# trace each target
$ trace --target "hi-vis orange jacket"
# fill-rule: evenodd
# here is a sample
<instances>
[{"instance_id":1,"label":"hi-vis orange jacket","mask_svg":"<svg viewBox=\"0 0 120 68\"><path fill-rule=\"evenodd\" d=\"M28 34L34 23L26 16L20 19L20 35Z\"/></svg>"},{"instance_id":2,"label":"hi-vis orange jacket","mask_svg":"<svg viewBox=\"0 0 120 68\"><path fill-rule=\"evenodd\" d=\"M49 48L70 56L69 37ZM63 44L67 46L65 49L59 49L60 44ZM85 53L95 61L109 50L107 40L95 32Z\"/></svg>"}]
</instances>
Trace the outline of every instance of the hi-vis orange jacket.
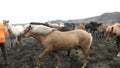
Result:
<instances>
[{"instance_id":1,"label":"hi-vis orange jacket","mask_svg":"<svg viewBox=\"0 0 120 68\"><path fill-rule=\"evenodd\" d=\"M6 42L5 37L7 32L3 23L0 23L0 43L5 43Z\"/></svg>"}]
</instances>

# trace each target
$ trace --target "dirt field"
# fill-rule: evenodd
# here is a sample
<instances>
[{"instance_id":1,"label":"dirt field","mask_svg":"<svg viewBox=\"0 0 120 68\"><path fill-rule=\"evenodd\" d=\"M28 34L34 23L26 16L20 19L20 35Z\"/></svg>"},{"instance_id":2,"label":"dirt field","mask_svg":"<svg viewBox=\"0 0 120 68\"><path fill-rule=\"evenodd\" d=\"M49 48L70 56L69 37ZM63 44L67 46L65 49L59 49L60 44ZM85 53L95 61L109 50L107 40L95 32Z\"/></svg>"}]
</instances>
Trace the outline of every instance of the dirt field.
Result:
<instances>
[{"instance_id":1,"label":"dirt field","mask_svg":"<svg viewBox=\"0 0 120 68\"><path fill-rule=\"evenodd\" d=\"M35 68L36 61L38 56L41 52L43 50L39 43L36 40L32 39L23 39L22 41L22 45L20 46L15 46L12 48L9 47L9 40L6 44L6 47L8 56L8 60L10 64L6 65L2 65L3 60L1 52L0 53L0 68ZM98 39L94 38L93 40L92 47L91 45L89 56L90 54L90 59L89 63L88 63L86 68L120 68L120 57L117 57L116 50L117 50L114 42L108 43L104 40L106 39ZM78 56L77 61L75 57L77 57L75 54L74 56L74 52L71 52L71 54L68 58L68 56L66 56L67 52L59 52L61 63L61 68L80 68L83 62L82 60L82 56L81 53L79 58ZM56 63L54 59L54 56L50 55L52 56L47 55L43 60L43 62L40 68L55 68L54 64Z\"/></svg>"}]
</instances>

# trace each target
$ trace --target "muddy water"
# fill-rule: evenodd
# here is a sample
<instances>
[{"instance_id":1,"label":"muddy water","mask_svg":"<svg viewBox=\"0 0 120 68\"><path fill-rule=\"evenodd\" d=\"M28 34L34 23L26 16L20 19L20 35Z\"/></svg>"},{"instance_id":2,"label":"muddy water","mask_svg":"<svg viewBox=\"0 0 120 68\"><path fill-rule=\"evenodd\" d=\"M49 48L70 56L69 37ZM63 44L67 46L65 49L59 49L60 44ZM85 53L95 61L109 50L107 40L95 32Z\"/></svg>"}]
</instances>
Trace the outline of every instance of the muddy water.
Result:
<instances>
[{"instance_id":1,"label":"muddy water","mask_svg":"<svg viewBox=\"0 0 120 68\"><path fill-rule=\"evenodd\" d=\"M9 64L7 65L3 65L1 64L3 61L3 59L0 51L0 68L35 68L35 67L37 60L38 55L44 50L42 48L36 40L28 39L23 39L22 42L21 46L16 46L16 45L12 48L9 47L9 42L6 43L6 47L7 51ZM115 43L109 44L111 43L106 43L104 39L99 39L101 40L95 39L94 38L92 45L90 49L90 54L89 52L90 58L89 63L88 63L86 68L120 68L120 57L117 57L116 54L116 50L117 50L115 45L113 44ZM78 54L81 56L76 58L76 54L75 56L73 50L72 49L71 55L69 57L67 56L66 55L67 52L59 52L61 63L61 68L80 68L83 62L83 57L80 51L80 54ZM43 60L43 62L41 66L41 68L55 68L55 62L56 64L54 57L54 56L50 55L52 56L47 55Z\"/></svg>"}]
</instances>

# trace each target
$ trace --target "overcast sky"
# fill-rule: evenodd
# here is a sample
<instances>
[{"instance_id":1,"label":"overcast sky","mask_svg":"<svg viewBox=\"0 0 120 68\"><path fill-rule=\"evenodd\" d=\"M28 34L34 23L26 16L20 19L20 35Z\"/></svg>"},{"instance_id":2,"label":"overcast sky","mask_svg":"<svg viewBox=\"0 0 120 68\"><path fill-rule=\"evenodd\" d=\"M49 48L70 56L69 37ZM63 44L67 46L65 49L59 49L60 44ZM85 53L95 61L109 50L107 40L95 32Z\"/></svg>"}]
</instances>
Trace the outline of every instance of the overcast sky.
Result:
<instances>
[{"instance_id":1,"label":"overcast sky","mask_svg":"<svg viewBox=\"0 0 120 68\"><path fill-rule=\"evenodd\" d=\"M119 0L0 0L0 20L6 19L10 20L10 23L28 23L32 21L46 22L45 21L60 19L61 20L76 19L80 19L87 18L100 15L103 13L110 12L120 12L120 4Z\"/></svg>"}]
</instances>

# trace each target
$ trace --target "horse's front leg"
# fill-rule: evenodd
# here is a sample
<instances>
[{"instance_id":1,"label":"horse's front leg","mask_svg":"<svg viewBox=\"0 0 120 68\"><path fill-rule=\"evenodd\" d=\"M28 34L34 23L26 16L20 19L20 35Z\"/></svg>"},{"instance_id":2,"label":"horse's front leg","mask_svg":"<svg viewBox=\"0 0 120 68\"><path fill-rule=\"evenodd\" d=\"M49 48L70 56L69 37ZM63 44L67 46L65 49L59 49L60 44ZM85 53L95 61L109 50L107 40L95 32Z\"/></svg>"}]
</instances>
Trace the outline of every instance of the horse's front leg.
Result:
<instances>
[{"instance_id":1,"label":"horse's front leg","mask_svg":"<svg viewBox=\"0 0 120 68\"><path fill-rule=\"evenodd\" d=\"M61 64L60 63L60 59L56 51L54 51L55 58L57 62L56 68L59 68Z\"/></svg>"},{"instance_id":2,"label":"horse's front leg","mask_svg":"<svg viewBox=\"0 0 120 68\"><path fill-rule=\"evenodd\" d=\"M18 37L17 35L15 38L15 44L18 45L20 44L20 40L19 42Z\"/></svg>"},{"instance_id":3,"label":"horse's front leg","mask_svg":"<svg viewBox=\"0 0 120 68\"><path fill-rule=\"evenodd\" d=\"M11 40L10 45L11 50L12 49L14 45L13 46L13 41L14 40L10 39Z\"/></svg>"},{"instance_id":4,"label":"horse's front leg","mask_svg":"<svg viewBox=\"0 0 120 68\"><path fill-rule=\"evenodd\" d=\"M49 54L52 50L50 47L46 47L48 48L44 48L46 49L40 54L38 58L40 59L38 60L36 68L40 68L41 60L45 55Z\"/></svg>"}]
</instances>

